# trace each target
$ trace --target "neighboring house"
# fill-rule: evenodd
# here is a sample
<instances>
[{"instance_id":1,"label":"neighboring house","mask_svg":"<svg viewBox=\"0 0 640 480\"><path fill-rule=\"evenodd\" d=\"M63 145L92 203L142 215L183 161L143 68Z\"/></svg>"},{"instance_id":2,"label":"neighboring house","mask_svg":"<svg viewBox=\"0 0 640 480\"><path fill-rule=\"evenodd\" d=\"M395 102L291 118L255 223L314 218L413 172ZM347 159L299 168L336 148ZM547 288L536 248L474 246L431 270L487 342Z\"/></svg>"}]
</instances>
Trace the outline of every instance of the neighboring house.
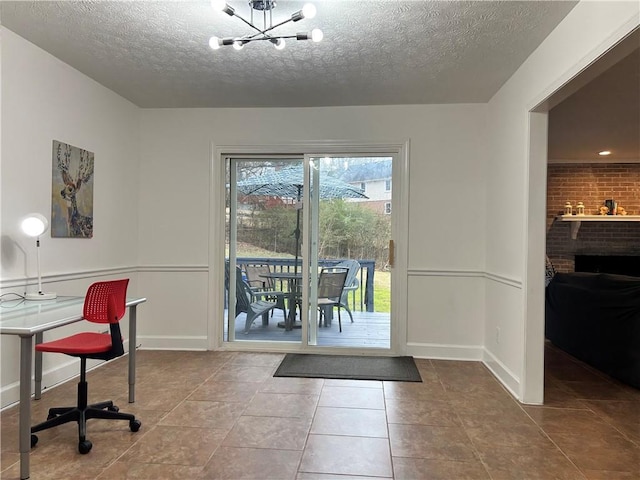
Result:
<instances>
[{"instance_id":1,"label":"neighboring house","mask_svg":"<svg viewBox=\"0 0 640 480\"><path fill-rule=\"evenodd\" d=\"M363 203L369 208L381 214L390 214L392 210L391 206L392 192L392 162L391 158L358 158L351 161L341 176L342 180L359 188L364 192L368 199L350 199L347 201Z\"/></svg>"}]
</instances>

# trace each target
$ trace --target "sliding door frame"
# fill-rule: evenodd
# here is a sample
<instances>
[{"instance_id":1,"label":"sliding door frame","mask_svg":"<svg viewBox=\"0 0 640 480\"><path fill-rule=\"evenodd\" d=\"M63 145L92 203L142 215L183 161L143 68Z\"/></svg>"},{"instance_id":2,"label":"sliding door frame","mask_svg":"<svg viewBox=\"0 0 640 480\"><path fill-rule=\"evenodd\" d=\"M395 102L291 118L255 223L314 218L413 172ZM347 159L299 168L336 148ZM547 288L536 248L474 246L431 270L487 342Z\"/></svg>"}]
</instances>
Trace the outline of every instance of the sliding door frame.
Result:
<instances>
[{"instance_id":1,"label":"sliding door frame","mask_svg":"<svg viewBox=\"0 0 640 480\"><path fill-rule=\"evenodd\" d=\"M223 342L224 312L221 307L224 303L225 195L226 189L225 166L227 157L283 155L294 155L303 158L307 155L360 155L365 154L389 156L393 158L392 179L392 201L394 209L392 235L395 246L395 260L392 285L391 338L390 350L364 349L352 348L349 353L401 355L406 353L407 335L407 280L409 171L409 140L396 141L363 142L339 141L299 142L264 144L251 144L211 145L209 234L208 291L208 350L221 350L306 351L310 348L297 343L288 345L283 342L275 345L271 342ZM324 353L346 353L342 348L325 348Z\"/></svg>"}]
</instances>

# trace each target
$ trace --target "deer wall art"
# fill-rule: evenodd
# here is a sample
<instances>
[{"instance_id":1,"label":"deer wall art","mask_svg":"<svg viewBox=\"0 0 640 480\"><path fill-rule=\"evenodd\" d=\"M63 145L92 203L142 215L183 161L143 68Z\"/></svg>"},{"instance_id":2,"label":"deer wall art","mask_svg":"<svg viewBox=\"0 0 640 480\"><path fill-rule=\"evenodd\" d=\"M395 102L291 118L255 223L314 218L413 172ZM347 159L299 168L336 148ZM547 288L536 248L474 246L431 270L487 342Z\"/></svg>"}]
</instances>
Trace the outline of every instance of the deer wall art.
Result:
<instances>
[{"instance_id":1,"label":"deer wall art","mask_svg":"<svg viewBox=\"0 0 640 480\"><path fill-rule=\"evenodd\" d=\"M94 156L92 152L60 142L53 141L53 176L52 199L52 237L93 238L93 188Z\"/></svg>"}]
</instances>

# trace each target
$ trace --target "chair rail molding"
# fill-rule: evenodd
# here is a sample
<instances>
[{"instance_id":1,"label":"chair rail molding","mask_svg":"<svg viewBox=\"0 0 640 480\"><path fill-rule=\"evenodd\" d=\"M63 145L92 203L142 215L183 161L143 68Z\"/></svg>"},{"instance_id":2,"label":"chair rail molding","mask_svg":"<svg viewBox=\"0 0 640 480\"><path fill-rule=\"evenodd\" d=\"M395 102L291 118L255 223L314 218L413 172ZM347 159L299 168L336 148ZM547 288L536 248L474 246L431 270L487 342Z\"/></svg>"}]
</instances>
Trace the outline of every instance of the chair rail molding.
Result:
<instances>
[{"instance_id":1,"label":"chair rail molding","mask_svg":"<svg viewBox=\"0 0 640 480\"><path fill-rule=\"evenodd\" d=\"M443 270L416 268L410 268L406 271L409 277L418 277L425 276L434 277L438 276L443 277L454 277L461 278L465 277L470 278L484 278L491 281L504 284L515 288L522 289L523 287L523 281L517 279L489 272L478 270Z\"/></svg>"},{"instance_id":2,"label":"chair rail molding","mask_svg":"<svg viewBox=\"0 0 640 480\"><path fill-rule=\"evenodd\" d=\"M43 283L55 283L92 278L109 275L131 274L144 272L149 273L203 272L209 272L209 265L145 265L141 266L125 266L77 271L73 272L43 275L42 278ZM5 289L18 288L30 286L37 284L37 277L25 277L5 278L0 280L0 288Z\"/></svg>"},{"instance_id":3,"label":"chair rail molding","mask_svg":"<svg viewBox=\"0 0 640 480\"><path fill-rule=\"evenodd\" d=\"M118 267L95 269L72 272L51 274L42 276L43 283L51 283L71 281L110 275L137 273L140 267L132 266L121 266ZM0 288L4 289L26 287L26 286L37 285L38 279L35 277L7 278L0 280Z\"/></svg>"},{"instance_id":4,"label":"chair rail molding","mask_svg":"<svg viewBox=\"0 0 640 480\"><path fill-rule=\"evenodd\" d=\"M640 221L640 215L563 215L556 217L563 222L571 222L571 239L576 240L582 222L636 222Z\"/></svg>"},{"instance_id":5,"label":"chair rail molding","mask_svg":"<svg viewBox=\"0 0 640 480\"><path fill-rule=\"evenodd\" d=\"M137 272L146 272L150 273L157 272L163 273L178 272L209 272L209 265L146 265L137 267Z\"/></svg>"}]
</instances>

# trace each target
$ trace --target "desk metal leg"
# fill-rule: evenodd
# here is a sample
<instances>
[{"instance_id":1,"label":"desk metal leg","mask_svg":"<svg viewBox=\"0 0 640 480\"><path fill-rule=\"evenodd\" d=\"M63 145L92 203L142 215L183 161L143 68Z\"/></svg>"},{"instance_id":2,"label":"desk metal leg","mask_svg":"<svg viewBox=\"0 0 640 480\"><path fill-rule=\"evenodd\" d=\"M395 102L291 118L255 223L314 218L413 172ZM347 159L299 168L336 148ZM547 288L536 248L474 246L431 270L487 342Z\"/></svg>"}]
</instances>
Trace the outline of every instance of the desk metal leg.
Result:
<instances>
[{"instance_id":1,"label":"desk metal leg","mask_svg":"<svg viewBox=\"0 0 640 480\"><path fill-rule=\"evenodd\" d=\"M129 403L135 403L135 383L136 361L136 325L137 321L136 316L137 312L136 305L130 307L129 316L129 368L128 372L129 394Z\"/></svg>"},{"instance_id":2,"label":"desk metal leg","mask_svg":"<svg viewBox=\"0 0 640 480\"><path fill-rule=\"evenodd\" d=\"M43 363L42 352L36 350L35 355L35 399L38 400L41 398L42 388L42 371ZM43 342L43 334L44 333L40 332L35 334L35 344L37 345Z\"/></svg>"},{"instance_id":3,"label":"desk metal leg","mask_svg":"<svg viewBox=\"0 0 640 480\"><path fill-rule=\"evenodd\" d=\"M20 462L20 480L28 479L30 475L30 468L31 432L31 412L30 408L31 386L32 352L33 350L33 336L20 336L20 373L19 438Z\"/></svg>"}]
</instances>

